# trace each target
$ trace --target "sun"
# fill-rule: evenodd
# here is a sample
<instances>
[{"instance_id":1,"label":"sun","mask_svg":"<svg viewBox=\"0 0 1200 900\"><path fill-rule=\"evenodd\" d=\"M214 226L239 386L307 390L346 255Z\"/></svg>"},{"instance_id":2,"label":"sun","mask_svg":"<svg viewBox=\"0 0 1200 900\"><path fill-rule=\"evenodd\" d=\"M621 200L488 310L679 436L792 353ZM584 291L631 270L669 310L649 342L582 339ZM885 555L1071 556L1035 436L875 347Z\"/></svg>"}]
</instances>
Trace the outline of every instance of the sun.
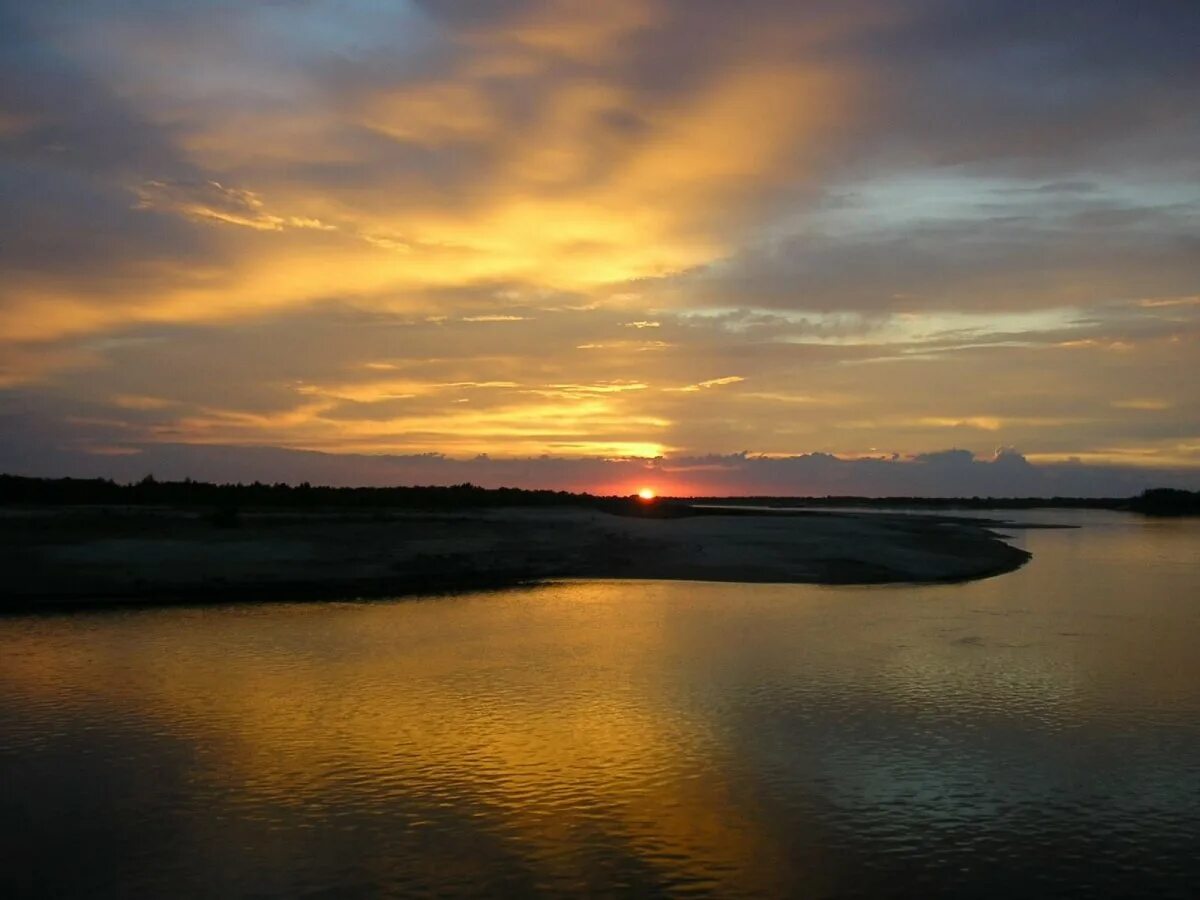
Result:
<instances>
[{"instance_id":1,"label":"sun","mask_svg":"<svg viewBox=\"0 0 1200 900\"><path fill-rule=\"evenodd\" d=\"M647 487L643 487L638 492L638 497L643 501L653 501L658 496L654 489Z\"/></svg>"}]
</instances>

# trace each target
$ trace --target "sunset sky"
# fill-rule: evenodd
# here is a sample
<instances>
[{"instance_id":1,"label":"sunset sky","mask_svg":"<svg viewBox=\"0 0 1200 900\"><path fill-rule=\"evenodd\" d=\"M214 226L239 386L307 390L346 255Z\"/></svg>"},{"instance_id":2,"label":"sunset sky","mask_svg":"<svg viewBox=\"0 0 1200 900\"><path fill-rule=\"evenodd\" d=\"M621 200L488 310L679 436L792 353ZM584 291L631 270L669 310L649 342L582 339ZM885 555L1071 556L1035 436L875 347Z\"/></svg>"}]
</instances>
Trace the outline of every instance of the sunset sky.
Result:
<instances>
[{"instance_id":1,"label":"sunset sky","mask_svg":"<svg viewBox=\"0 0 1200 900\"><path fill-rule=\"evenodd\" d=\"M628 492L648 483L661 493L1128 493L1158 484L1200 488L1200 3L1180 0L439 0L0 0L0 470L16 473L303 480L342 484L464 482Z\"/></svg>"}]
</instances>

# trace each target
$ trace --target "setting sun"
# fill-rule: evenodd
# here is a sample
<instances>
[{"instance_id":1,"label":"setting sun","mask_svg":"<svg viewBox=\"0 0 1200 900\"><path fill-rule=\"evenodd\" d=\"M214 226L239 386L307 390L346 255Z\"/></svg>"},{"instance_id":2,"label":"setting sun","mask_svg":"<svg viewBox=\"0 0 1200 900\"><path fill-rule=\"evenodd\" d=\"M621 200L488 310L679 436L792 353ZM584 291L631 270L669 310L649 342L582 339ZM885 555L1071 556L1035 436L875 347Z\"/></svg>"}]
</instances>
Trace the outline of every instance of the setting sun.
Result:
<instances>
[{"instance_id":1,"label":"setting sun","mask_svg":"<svg viewBox=\"0 0 1200 900\"><path fill-rule=\"evenodd\" d=\"M643 487L638 492L638 497L644 501L651 501L657 498L656 491L648 487Z\"/></svg>"}]
</instances>

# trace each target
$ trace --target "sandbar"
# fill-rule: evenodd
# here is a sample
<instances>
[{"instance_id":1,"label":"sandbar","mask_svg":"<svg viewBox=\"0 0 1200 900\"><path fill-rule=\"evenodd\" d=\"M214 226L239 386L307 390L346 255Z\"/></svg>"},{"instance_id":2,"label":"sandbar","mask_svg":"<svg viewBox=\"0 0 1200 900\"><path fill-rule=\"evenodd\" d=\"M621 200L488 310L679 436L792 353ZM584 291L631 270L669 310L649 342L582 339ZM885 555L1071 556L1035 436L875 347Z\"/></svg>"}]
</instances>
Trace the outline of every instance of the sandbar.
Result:
<instances>
[{"instance_id":1,"label":"sandbar","mask_svg":"<svg viewBox=\"0 0 1200 900\"><path fill-rule=\"evenodd\" d=\"M439 593L574 578L637 579L854 584L954 582L999 575L1028 561L1030 554L1005 542L997 530L1004 522L896 513L807 512L795 514L748 513L626 516L584 507L512 508L449 511L244 511L232 527L221 527L195 510L163 508L7 508L0 512L0 548L9 584L0 612L131 603L141 605L266 600L346 599Z\"/></svg>"}]
</instances>

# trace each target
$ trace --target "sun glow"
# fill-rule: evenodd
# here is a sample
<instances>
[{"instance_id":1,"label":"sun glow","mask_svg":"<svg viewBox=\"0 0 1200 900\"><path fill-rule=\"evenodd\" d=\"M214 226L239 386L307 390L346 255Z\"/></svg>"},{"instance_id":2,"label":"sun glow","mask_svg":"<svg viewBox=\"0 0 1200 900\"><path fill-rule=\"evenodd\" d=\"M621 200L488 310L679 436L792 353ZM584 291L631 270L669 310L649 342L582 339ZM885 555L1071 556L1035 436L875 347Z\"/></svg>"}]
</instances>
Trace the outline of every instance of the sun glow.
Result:
<instances>
[{"instance_id":1,"label":"sun glow","mask_svg":"<svg viewBox=\"0 0 1200 900\"><path fill-rule=\"evenodd\" d=\"M638 497L643 501L647 502L655 500L658 495L654 489L647 487L643 487L638 492Z\"/></svg>"}]
</instances>

